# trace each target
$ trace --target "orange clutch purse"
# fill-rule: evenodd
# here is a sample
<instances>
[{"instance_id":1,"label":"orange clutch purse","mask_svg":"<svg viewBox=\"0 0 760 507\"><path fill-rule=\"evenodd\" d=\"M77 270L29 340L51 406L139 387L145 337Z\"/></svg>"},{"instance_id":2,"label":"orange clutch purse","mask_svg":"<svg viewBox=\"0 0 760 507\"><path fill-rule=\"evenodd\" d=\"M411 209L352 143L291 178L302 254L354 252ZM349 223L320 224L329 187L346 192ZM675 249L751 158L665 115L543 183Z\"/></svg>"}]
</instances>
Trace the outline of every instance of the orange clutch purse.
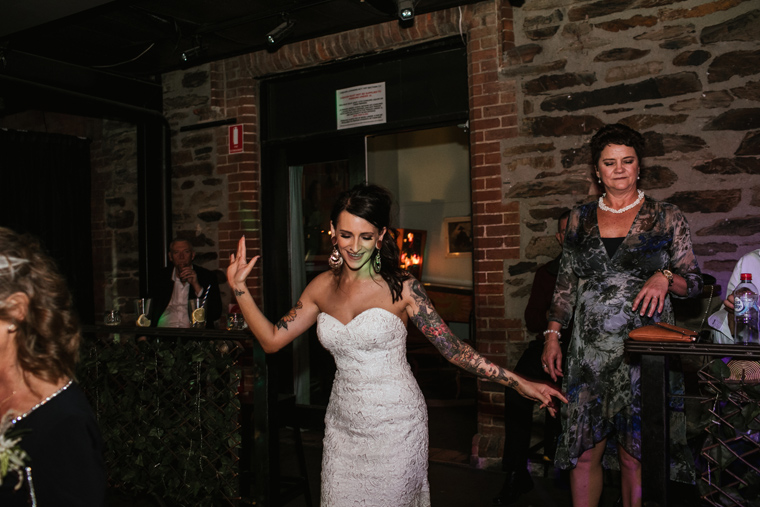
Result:
<instances>
[{"instance_id":1,"label":"orange clutch purse","mask_svg":"<svg viewBox=\"0 0 760 507\"><path fill-rule=\"evenodd\" d=\"M694 342L697 338L698 332L670 324L660 322L653 325L648 325L633 330L629 333L629 337L634 340L639 341L666 342Z\"/></svg>"}]
</instances>

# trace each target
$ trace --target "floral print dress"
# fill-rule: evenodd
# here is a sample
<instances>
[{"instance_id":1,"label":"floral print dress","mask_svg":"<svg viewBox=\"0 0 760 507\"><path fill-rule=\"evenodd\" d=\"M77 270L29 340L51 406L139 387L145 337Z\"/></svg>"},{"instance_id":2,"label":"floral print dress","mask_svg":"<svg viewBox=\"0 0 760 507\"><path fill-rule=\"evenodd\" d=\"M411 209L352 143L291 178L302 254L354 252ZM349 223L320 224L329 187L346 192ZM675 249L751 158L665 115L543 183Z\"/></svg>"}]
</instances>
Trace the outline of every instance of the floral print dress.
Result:
<instances>
[{"instance_id":1,"label":"floral print dress","mask_svg":"<svg viewBox=\"0 0 760 507\"><path fill-rule=\"evenodd\" d=\"M569 345L564 385L569 403L563 407L563 433L560 437L555 462L560 469L574 468L581 454L607 437L607 444L602 462L605 468L619 470L617 444L636 458L641 460L641 400L640 367L624 354L624 342L632 329L659 321L673 323L673 312L669 293L662 313L648 317L632 311L632 303L646 281L659 269L669 269L687 280L687 298L701 294L703 282L693 250L688 225L684 216L676 206L646 197L626 237L610 258L600 236L597 218L597 201L573 209L568 223L561 262L549 318L566 326L574 315L571 341ZM671 397L671 478L684 482L693 481L693 459L686 444L683 398ZM683 378L678 361L671 359L670 395L684 394Z\"/></svg>"}]
</instances>

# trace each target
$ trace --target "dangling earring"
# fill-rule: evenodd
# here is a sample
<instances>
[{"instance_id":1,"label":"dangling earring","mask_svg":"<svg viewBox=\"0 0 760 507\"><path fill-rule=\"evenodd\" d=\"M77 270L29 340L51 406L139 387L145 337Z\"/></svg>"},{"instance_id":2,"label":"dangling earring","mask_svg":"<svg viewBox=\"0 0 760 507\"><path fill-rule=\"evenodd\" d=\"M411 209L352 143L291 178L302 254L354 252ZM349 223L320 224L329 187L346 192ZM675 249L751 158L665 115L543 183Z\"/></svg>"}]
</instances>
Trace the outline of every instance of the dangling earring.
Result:
<instances>
[{"instance_id":1,"label":"dangling earring","mask_svg":"<svg viewBox=\"0 0 760 507\"><path fill-rule=\"evenodd\" d=\"M12 323L8 325L7 330L12 333L16 331L17 330L17 326L14 324Z\"/></svg>"},{"instance_id":2,"label":"dangling earring","mask_svg":"<svg viewBox=\"0 0 760 507\"><path fill-rule=\"evenodd\" d=\"M601 185L602 183L601 179L599 177L598 182L598 184Z\"/></svg>"},{"instance_id":3,"label":"dangling earring","mask_svg":"<svg viewBox=\"0 0 760 507\"><path fill-rule=\"evenodd\" d=\"M335 269L340 268L343 263L343 259L338 250L337 245L335 245L328 261L330 268Z\"/></svg>"},{"instance_id":4,"label":"dangling earring","mask_svg":"<svg viewBox=\"0 0 760 507\"><path fill-rule=\"evenodd\" d=\"M381 260L380 251L381 250L377 249L376 254L373 261L373 268L376 273L380 273L382 266Z\"/></svg>"},{"instance_id":5,"label":"dangling earring","mask_svg":"<svg viewBox=\"0 0 760 507\"><path fill-rule=\"evenodd\" d=\"M638 173L637 176L637 180L640 180L640 173Z\"/></svg>"}]
</instances>

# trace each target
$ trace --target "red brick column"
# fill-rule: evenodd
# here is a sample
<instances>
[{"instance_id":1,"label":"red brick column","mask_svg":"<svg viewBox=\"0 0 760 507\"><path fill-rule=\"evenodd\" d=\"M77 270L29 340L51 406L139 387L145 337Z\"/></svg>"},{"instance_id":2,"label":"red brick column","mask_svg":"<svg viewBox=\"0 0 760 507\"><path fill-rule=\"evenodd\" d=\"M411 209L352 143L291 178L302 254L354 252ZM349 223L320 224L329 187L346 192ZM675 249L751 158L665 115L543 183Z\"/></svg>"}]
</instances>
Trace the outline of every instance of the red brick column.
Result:
<instances>
[{"instance_id":1,"label":"red brick column","mask_svg":"<svg viewBox=\"0 0 760 507\"><path fill-rule=\"evenodd\" d=\"M260 146L258 132L258 84L245 72L244 59L240 57L212 63L211 68L211 94L210 107L224 112L220 115L225 118L236 118L236 124L243 124L243 153L229 154L228 126L219 127L216 137L217 167L217 174L227 176L228 208L227 220L219 224L219 236L220 268L225 269L228 264L229 255L235 252L239 238L245 234L248 258L261 252L260 195ZM261 269L257 266L249 279L249 286L257 302L261 305Z\"/></svg>"},{"instance_id":2,"label":"red brick column","mask_svg":"<svg viewBox=\"0 0 760 507\"><path fill-rule=\"evenodd\" d=\"M517 319L506 319L505 280L504 260L520 258L519 209L517 203L504 203L501 172L502 161L500 139L517 136L516 96L513 81L500 79L499 72L505 47L515 45L512 30L512 8L506 1L501 6L477 4L479 9L493 8L493 12L482 14L483 26L473 26L470 31L469 50L472 199L474 246L474 279L477 347L480 352L499 365L506 366L506 339L522 340L522 322ZM478 422L479 433L473 440L473 458L501 456L503 443L503 387L491 382L479 381Z\"/></svg>"}]
</instances>

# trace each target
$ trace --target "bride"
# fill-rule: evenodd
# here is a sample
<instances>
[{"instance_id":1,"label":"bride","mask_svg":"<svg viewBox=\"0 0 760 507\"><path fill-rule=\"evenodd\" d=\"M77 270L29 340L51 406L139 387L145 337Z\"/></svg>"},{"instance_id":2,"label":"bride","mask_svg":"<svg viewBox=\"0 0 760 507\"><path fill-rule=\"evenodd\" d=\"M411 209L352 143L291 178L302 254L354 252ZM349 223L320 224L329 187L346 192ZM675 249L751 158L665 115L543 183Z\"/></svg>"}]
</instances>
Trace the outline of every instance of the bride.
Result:
<instances>
[{"instance_id":1,"label":"bride","mask_svg":"<svg viewBox=\"0 0 760 507\"><path fill-rule=\"evenodd\" d=\"M427 413L425 401L406 359L406 326L410 319L447 360L469 372L509 387L555 412L552 396L566 401L563 395L549 385L531 382L490 362L454 335L436 312L420 282L399 267L399 250L395 241L395 230L390 228L391 196L386 190L374 185L361 184L342 194L334 205L331 215L331 233L334 247L329 263L332 269L317 276L306 288L293 308L274 325L258 309L245 282L259 256L246 261L245 237L240 239L237 254L231 255L227 276L247 323L265 351L272 354L284 347L316 322L319 342L334 355L337 370L327 410L322 467L321 506L326 507L354 506L429 507Z\"/></svg>"}]
</instances>

